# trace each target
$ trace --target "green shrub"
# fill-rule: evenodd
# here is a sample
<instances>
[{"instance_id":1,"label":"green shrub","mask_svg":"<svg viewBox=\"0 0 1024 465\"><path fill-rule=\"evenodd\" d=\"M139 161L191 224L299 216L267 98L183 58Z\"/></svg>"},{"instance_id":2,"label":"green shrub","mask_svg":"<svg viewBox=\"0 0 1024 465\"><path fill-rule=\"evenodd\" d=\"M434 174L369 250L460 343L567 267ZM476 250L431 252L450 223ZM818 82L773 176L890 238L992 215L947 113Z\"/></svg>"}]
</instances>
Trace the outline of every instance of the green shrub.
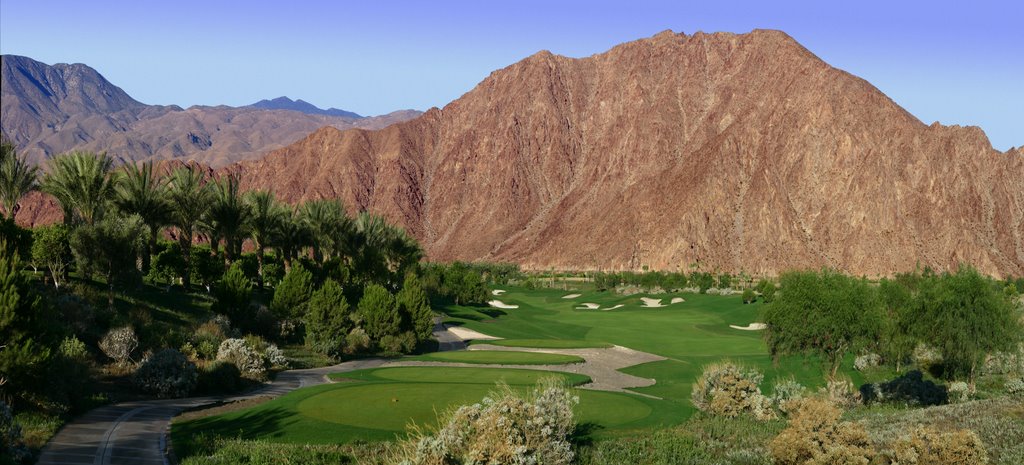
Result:
<instances>
[{"instance_id":1,"label":"green shrub","mask_svg":"<svg viewBox=\"0 0 1024 465\"><path fill-rule=\"evenodd\" d=\"M398 334L401 328L401 316L397 310L395 299L386 289L378 285L370 285L365 290L363 295L358 304L358 315L362 319L364 328L371 339L379 342L386 336L393 336Z\"/></svg>"},{"instance_id":2,"label":"green shrub","mask_svg":"<svg viewBox=\"0 0 1024 465\"><path fill-rule=\"evenodd\" d=\"M280 319L293 318L303 318L306 312L306 304L313 292L313 274L300 264L296 264L284 277L280 283L275 289L270 308L271 312Z\"/></svg>"},{"instance_id":3,"label":"green shrub","mask_svg":"<svg viewBox=\"0 0 1024 465\"><path fill-rule=\"evenodd\" d=\"M761 295L762 301L766 303L770 303L774 300L776 289L775 284L768 280L763 279L758 282L756 286L757 292Z\"/></svg>"},{"instance_id":4,"label":"green shrub","mask_svg":"<svg viewBox=\"0 0 1024 465\"><path fill-rule=\"evenodd\" d=\"M237 392L243 387L243 383L240 370L233 363L226 361L215 361L202 366L199 371L196 392L203 394L224 394Z\"/></svg>"},{"instance_id":5,"label":"green shrub","mask_svg":"<svg viewBox=\"0 0 1024 465\"><path fill-rule=\"evenodd\" d=\"M601 440L591 446L581 449L577 462L583 465L616 465L633 464L656 465L700 465L715 463L716 457L702 447L702 442L687 432L676 430L661 430L633 437Z\"/></svg>"},{"instance_id":6,"label":"green shrub","mask_svg":"<svg viewBox=\"0 0 1024 465\"><path fill-rule=\"evenodd\" d=\"M164 349L144 360L134 374L133 381L142 391L150 393L162 398L186 397L196 386L197 378L196 366L180 352L173 349Z\"/></svg>"},{"instance_id":7,"label":"green shrub","mask_svg":"<svg viewBox=\"0 0 1024 465\"><path fill-rule=\"evenodd\" d=\"M771 399L772 403L778 410L787 415L792 412L799 402L807 396L807 389L792 377L777 380L774 384Z\"/></svg>"},{"instance_id":8,"label":"green shrub","mask_svg":"<svg viewBox=\"0 0 1024 465\"><path fill-rule=\"evenodd\" d=\"M308 303L308 311L305 318L306 336L306 344L317 352L335 357L340 356L345 346L345 336L351 331L354 326L353 316L341 286L334 280L328 279L311 297Z\"/></svg>"},{"instance_id":9,"label":"green shrub","mask_svg":"<svg viewBox=\"0 0 1024 465\"><path fill-rule=\"evenodd\" d=\"M252 327L254 323L254 312L250 304L252 289L251 281L245 275L240 264L236 262L227 271L213 289L213 294L215 301L211 308L213 312L227 316L237 325L241 327Z\"/></svg>"},{"instance_id":10,"label":"green shrub","mask_svg":"<svg viewBox=\"0 0 1024 465\"><path fill-rule=\"evenodd\" d=\"M0 463L9 463L14 464L27 463L31 456L30 452L23 442L21 426L15 422L14 417L10 408L4 400L0 400Z\"/></svg>"},{"instance_id":11,"label":"green shrub","mask_svg":"<svg viewBox=\"0 0 1024 465\"><path fill-rule=\"evenodd\" d=\"M754 291L749 288L745 288L742 293L742 300L744 304L748 304L752 303L756 301L756 296Z\"/></svg>"}]
</instances>

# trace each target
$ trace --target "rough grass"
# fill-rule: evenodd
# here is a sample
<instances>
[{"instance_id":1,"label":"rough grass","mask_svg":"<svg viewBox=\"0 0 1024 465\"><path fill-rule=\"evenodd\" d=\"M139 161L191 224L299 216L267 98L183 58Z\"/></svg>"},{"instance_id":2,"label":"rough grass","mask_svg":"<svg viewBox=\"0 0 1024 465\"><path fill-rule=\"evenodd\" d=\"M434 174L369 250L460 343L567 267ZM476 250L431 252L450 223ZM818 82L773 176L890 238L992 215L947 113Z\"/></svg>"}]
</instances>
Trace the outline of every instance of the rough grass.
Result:
<instances>
[{"instance_id":1,"label":"rough grass","mask_svg":"<svg viewBox=\"0 0 1024 465\"><path fill-rule=\"evenodd\" d=\"M402 360L479 364L528 365L555 365L580 363L585 360L580 357L569 355L529 352L473 350L475 351L463 351L439 352L406 358Z\"/></svg>"}]
</instances>

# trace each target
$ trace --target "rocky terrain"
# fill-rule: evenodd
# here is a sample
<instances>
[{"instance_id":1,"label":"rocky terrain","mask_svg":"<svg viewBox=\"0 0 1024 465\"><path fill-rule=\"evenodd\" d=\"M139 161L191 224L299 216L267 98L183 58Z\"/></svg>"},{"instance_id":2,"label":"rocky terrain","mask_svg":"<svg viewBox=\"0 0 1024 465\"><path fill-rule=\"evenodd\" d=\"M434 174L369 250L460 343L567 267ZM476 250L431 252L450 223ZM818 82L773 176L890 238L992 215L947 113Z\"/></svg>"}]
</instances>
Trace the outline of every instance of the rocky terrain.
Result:
<instances>
[{"instance_id":1,"label":"rocky terrain","mask_svg":"<svg viewBox=\"0 0 1024 465\"><path fill-rule=\"evenodd\" d=\"M461 98L410 121L375 130L324 128L263 158L227 168L242 173L246 186L273 189L290 202L326 196L343 198L351 210L373 210L407 226L435 260L485 260L518 262L528 268L591 269L688 268L767 274L798 267L835 267L857 274L882 275L926 265L945 269L966 261L993 275L1024 274L1024 154L1018 149L995 151L980 128L923 124L866 81L827 64L782 32L757 30L747 34L663 33L586 58L574 59L541 52L494 73Z\"/></svg>"},{"instance_id":2,"label":"rocky terrain","mask_svg":"<svg viewBox=\"0 0 1024 465\"><path fill-rule=\"evenodd\" d=\"M337 109L322 110L306 102L287 99L266 100L246 107L196 106L185 109L175 106L146 105L135 100L90 67L80 64L58 64L50 66L26 57L5 55L0 60L0 128L32 162L40 163L52 155L74 150L86 150L109 153L120 161L157 160L194 160L213 166L221 166L262 155L270 150L283 147L324 126L340 128L379 128L417 116L420 112L408 110L367 118Z\"/></svg>"}]
</instances>

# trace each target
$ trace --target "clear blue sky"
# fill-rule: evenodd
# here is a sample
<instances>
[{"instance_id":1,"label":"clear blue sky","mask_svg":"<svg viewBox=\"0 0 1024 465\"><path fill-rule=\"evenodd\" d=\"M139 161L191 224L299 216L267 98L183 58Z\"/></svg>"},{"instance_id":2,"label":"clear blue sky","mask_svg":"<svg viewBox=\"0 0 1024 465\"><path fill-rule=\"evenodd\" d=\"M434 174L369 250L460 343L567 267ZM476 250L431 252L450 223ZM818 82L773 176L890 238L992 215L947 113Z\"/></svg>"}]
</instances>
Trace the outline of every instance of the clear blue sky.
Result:
<instances>
[{"instance_id":1,"label":"clear blue sky","mask_svg":"<svg viewBox=\"0 0 1024 465\"><path fill-rule=\"evenodd\" d=\"M830 64L867 79L926 123L977 125L984 129L997 149L1024 144L1024 2L887 1L622 1L378 1L164 1L0 0L0 53L25 55L50 64L61 62L86 62L138 100L152 104L246 104L283 95L366 114L377 114L404 108L424 109L445 104L463 94L491 72L542 49L577 58L601 52L618 43L652 35L666 29L690 34L698 30L744 32L757 28L782 29Z\"/></svg>"}]
</instances>

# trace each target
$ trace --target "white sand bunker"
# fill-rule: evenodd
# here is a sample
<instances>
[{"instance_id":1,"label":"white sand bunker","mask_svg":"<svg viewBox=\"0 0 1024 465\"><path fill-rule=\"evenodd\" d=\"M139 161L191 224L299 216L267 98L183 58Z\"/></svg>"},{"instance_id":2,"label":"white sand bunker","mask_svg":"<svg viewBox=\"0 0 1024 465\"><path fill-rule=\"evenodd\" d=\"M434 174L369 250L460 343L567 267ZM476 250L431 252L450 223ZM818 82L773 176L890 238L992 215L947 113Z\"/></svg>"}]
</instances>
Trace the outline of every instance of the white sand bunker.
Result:
<instances>
[{"instance_id":1,"label":"white sand bunker","mask_svg":"<svg viewBox=\"0 0 1024 465\"><path fill-rule=\"evenodd\" d=\"M445 326L445 329L463 341L472 340L496 340L501 338L488 335L466 328L458 326Z\"/></svg>"},{"instance_id":2,"label":"white sand bunker","mask_svg":"<svg viewBox=\"0 0 1024 465\"><path fill-rule=\"evenodd\" d=\"M624 306L623 304L617 304L615 306L603 309L604 311L612 310L620 308Z\"/></svg>"},{"instance_id":3,"label":"white sand bunker","mask_svg":"<svg viewBox=\"0 0 1024 465\"><path fill-rule=\"evenodd\" d=\"M505 293L507 291L503 290L497 289L492 291L492 295L497 296L499 296Z\"/></svg>"},{"instance_id":4,"label":"white sand bunker","mask_svg":"<svg viewBox=\"0 0 1024 465\"><path fill-rule=\"evenodd\" d=\"M675 297L671 299L670 304L674 304L686 302L684 301L686 300L680 297Z\"/></svg>"},{"instance_id":5,"label":"white sand bunker","mask_svg":"<svg viewBox=\"0 0 1024 465\"><path fill-rule=\"evenodd\" d=\"M600 305L596 303L581 303L579 307L576 307L577 310L596 310L600 308Z\"/></svg>"},{"instance_id":6,"label":"white sand bunker","mask_svg":"<svg viewBox=\"0 0 1024 465\"><path fill-rule=\"evenodd\" d=\"M488 302L490 306L501 309L516 309L520 307L517 305L512 305L506 304L499 300L492 300Z\"/></svg>"},{"instance_id":7,"label":"white sand bunker","mask_svg":"<svg viewBox=\"0 0 1024 465\"><path fill-rule=\"evenodd\" d=\"M577 298L581 296L581 294L569 294L562 297L564 299L572 299Z\"/></svg>"},{"instance_id":8,"label":"white sand bunker","mask_svg":"<svg viewBox=\"0 0 1024 465\"><path fill-rule=\"evenodd\" d=\"M733 329L749 331L755 331L767 329L767 325L764 323L760 323L756 322L744 327L735 325L728 325Z\"/></svg>"},{"instance_id":9,"label":"white sand bunker","mask_svg":"<svg viewBox=\"0 0 1024 465\"><path fill-rule=\"evenodd\" d=\"M666 306L661 303L662 299L658 299L645 297L642 297L641 300L643 303L643 307L650 308L657 308Z\"/></svg>"}]
</instances>

